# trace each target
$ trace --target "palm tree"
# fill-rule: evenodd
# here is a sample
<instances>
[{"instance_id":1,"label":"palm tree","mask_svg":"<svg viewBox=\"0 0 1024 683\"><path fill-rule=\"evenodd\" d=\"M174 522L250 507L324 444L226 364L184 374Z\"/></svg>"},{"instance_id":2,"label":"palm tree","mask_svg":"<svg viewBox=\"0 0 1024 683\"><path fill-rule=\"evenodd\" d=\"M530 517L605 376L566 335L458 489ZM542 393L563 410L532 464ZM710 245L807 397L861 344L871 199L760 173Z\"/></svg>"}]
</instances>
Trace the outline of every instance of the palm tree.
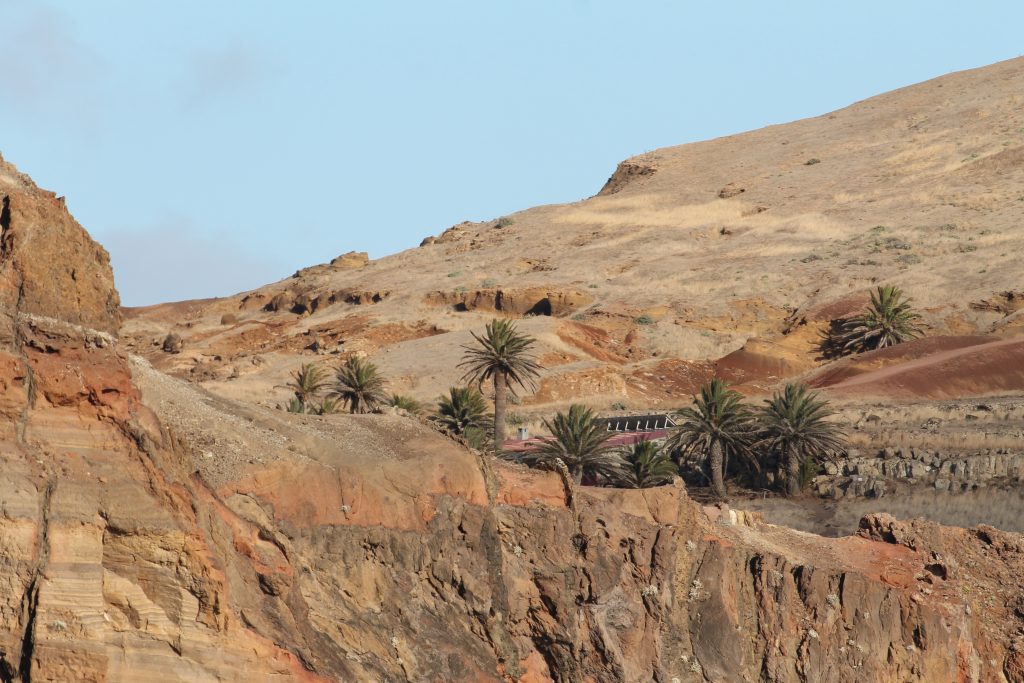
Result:
<instances>
[{"instance_id":1,"label":"palm tree","mask_svg":"<svg viewBox=\"0 0 1024 683\"><path fill-rule=\"evenodd\" d=\"M624 482L633 487L640 488L647 488L670 483L678 472L678 468L665 450L655 442L650 440L644 440L636 443L622 455L627 464L627 470Z\"/></svg>"},{"instance_id":2,"label":"palm tree","mask_svg":"<svg viewBox=\"0 0 1024 683\"><path fill-rule=\"evenodd\" d=\"M339 401L330 397L325 397L320 403L320 404L312 408L312 412L318 415L324 415L336 413L340 407Z\"/></svg>"},{"instance_id":3,"label":"palm tree","mask_svg":"<svg viewBox=\"0 0 1024 683\"><path fill-rule=\"evenodd\" d=\"M538 376L540 367L528 353L535 342L533 338L519 333L514 323L508 320L495 319L487 325L482 335L471 333L477 344L464 346L464 360L458 366L468 368L462 380L482 386L485 381L492 380L494 392L494 413L493 430L495 449L501 450L505 437L505 413L508 390L515 394L515 384L525 389L528 385L535 388L534 378Z\"/></svg>"},{"instance_id":4,"label":"palm tree","mask_svg":"<svg viewBox=\"0 0 1024 683\"><path fill-rule=\"evenodd\" d=\"M415 415L421 413L423 409L422 404L411 396L398 394L393 394L387 402L390 406L404 410L409 413Z\"/></svg>"},{"instance_id":5,"label":"palm tree","mask_svg":"<svg viewBox=\"0 0 1024 683\"><path fill-rule=\"evenodd\" d=\"M469 429L485 430L490 420L487 410L487 403L480 391L473 387L451 387L448 396L443 396L439 399L438 407L433 419L453 433L459 435L465 435Z\"/></svg>"},{"instance_id":6,"label":"palm tree","mask_svg":"<svg viewBox=\"0 0 1024 683\"><path fill-rule=\"evenodd\" d=\"M347 404L351 413L365 413L370 412L387 400L384 390L384 380L380 375L375 364L359 357L352 356L346 362L336 373L336 382L328 397L339 399L343 405Z\"/></svg>"},{"instance_id":7,"label":"palm tree","mask_svg":"<svg viewBox=\"0 0 1024 683\"><path fill-rule=\"evenodd\" d=\"M693 406L678 410L681 421L669 442L672 447L679 448L684 457L704 462L709 473L715 495L724 499L727 495L724 479L726 467L726 458L730 455L737 455L745 458L757 469L759 465L751 449L754 436L753 413L744 405L742 394L729 388L725 381L715 378L701 388L700 397L694 396Z\"/></svg>"},{"instance_id":8,"label":"palm tree","mask_svg":"<svg viewBox=\"0 0 1024 683\"><path fill-rule=\"evenodd\" d=\"M283 406L285 411L292 413L297 413L302 414L306 412L306 406L296 398L292 398Z\"/></svg>"},{"instance_id":9,"label":"palm tree","mask_svg":"<svg viewBox=\"0 0 1024 683\"><path fill-rule=\"evenodd\" d=\"M891 346L920 337L922 332L919 323L922 317L911 308L909 298L904 298L902 291L898 287L891 285L880 286L871 295L871 302L862 314L841 323L836 345L840 354L856 353Z\"/></svg>"},{"instance_id":10,"label":"palm tree","mask_svg":"<svg viewBox=\"0 0 1024 683\"><path fill-rule=\"evenodd\" d=\"M570 406L568 413L557 413L552 421L544 420L544 425L552 433L552 438L543 441L532 449L516 456L516 459L529 465L555 470L557 461L563 461L577 487L581 483L584 475L603 478L610 481L618 481L623 477L626 465L620 454L606 443L612 435L605 426L597 421L593 412L585 406L575 404Z\"/></svg>"},{"instance_id":11,"label":"palm tree","mask_svg":"<svg viewBox=\"0 0 1024 683\"><path fill-rule=\"evenodd\" d=\"M328 384L328 380L326 372L323 368L313 363L301 365L300 369L294 372L291 379L285 387L292 390L295 398L288 405L288 411L302 413L311 407L312 401Z\"/></svg>"},{"instance_id":12,"label":"palm tree","mask_svg":"<svg viewBox=\"0 0 1024 683\"><path fill-rule=\"evenodd\" d=\"M800 475L801 465L805 460L817 461L823 458L835 457L844 451L844 431L836 424L825 419L835 413L829 409L827 400L819 399L817 393L809 391L805 384L787 384L782 393L776 393L758 413L762 436L761 443L779 454L784 462L786 477L787 495L794 495L800 492Z\"/></svg>"}]
</instances>

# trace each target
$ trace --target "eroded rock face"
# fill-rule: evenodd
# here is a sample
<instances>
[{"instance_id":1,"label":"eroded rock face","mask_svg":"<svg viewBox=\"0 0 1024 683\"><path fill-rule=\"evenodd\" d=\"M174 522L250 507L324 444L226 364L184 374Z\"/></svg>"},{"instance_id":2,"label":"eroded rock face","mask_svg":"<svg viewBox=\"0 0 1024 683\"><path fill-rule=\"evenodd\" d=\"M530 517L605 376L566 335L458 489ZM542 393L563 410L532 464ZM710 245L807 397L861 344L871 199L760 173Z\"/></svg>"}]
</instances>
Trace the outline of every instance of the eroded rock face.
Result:
<instances>
[{"instance_id":1,"label":"eroded rock face","mask_svg":"<svg viewBox=\"0 0 1024 683\"><path fill-rule=\"evenodd\" d=\"M347 269L356 269L361 268L368 264L369 258L367 252L361 252L351 251L337 257L330 262L330 265L336 268Z\"/></svg>"},{"instance_id":2,"label":"eroded rock face","mask_svg":"<svg viewBox=\"0 0 1024 683\"><path fill-rule=\"evenodd\" d=\"M119 298L115 289L107 252L93 240L69 213L62 198L36 187L32 181L0 158L0 305L10 311L48 316L109 333L116 333L120 324Z\"/></svg>"},{"instance_id":3,"label":"eroded rock face","mask_svg":"<svg viewBox=\"0 0 1024 683\"><path fill-rule=\"evenodd\" d=\"M118 301L106 253L77 225L60 202L5 165L0 170L0 190L4 211L0 275L3 279L0 345L0 487L3 596L0 600L0 681L61 681L316 680L293 653L245 626L236 607L245 596L226 594L232 560L225 564L208 525L215 508L202 502L202 483L190 481L191 471L153 413L145 407L114 336L119 321Z\"/></svg>"},{"instance_id":4,"label":"eroded rock face","mask_svg":"<svg viewBox=\"0 0 1024 683\"><path fill-rule=\"evenodd\" d=\"M45 226L26 217L49 215L46 194L29 195L10 225L18 227L5 276L22 278L0 339L0 501L4 514L0 522L0 681L151 681L628 681L998 681L1020 677L1022 537L984 528L969 531L876 518L865 523L863 537L824 539L769 526L731 510L699 508L677 485L648 490L572 489L559 474L524 470L469 451L408 418L387 415L319 417L287 414L214 398L126 357L107 330L116 324L115 295L104 256L88 238L66 240L59 256L40 246L42 265L24 245L41 244ZM78 280L94 272L73 304L34 280L39 273Z\"/></svg>"},{"instance_id":5,"label":"eroded rock face","mask_svg":"<svg viewBox=\"0 0 1024 683\"><path fill-rule=\"evenodd\" d=\"M599 196L611 195L618 192L635 181L654 174L658 169L653 164L639 163L633 160L623 162L618 165L615 171L606 182L599 193Z\"/></svg>"},{"instance_id":6,"label":"eroded rock face","mask_svg":"<svg viewBox=\"0 0 1024 683\"><path fill-rule=\"evenodd\" d=\"M564 316L588 304L594 299L590 296L576 290L563 290L540 287L517 289L484 289L468 291L434 292L427 295L426 302L431 305L450 305L461 311L492 311L518 316L531 315Z\"/></svg>"}]
</instances>

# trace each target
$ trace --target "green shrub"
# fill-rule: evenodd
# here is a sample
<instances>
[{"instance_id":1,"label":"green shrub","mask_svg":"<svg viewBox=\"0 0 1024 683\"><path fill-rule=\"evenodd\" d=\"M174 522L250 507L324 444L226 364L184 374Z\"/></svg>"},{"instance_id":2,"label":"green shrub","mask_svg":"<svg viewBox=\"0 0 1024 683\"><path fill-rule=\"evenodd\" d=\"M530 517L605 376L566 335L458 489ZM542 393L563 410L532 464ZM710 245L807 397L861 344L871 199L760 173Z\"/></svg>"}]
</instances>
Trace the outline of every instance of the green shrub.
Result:
<instances>
[{"instance_id":1,"label":"green shrub","mask_svg":"<svg viewBox=\"0 0 1024 683\"><path fill-rule=\"evenodd\" d=\"M909 250L913 247L908 242L896 237L890 237L885 240L884 245L886 249L893 250Z\"/></svg>"},{"instance_id":2,"label":"green shrub","mask_svg":"<svg viewBox=\"0 0 1024 683\"><path fill-rule=\"evenodd\" d=\"M809 166L818 164L820 163L820 159L816 158L811 158L805 162L805 165Z\"/></svg>"},{"instance_id":3,"label":"green shrub","mask_svg":"<svg viewBox=\"0 0 1024 683\"><path fill-rule=\"evenodd\" d=\"M506 416L506 424L513 427L526 424L528 420L518 413L514 412L509 412Z\"/></svg>"},{"instance_id":4,"label":"green shrub","mask_svg":"<svg viewBox=\"0 0 1024 683\"><path fill-rule=\"evenodd\" d=\"M401 409L413 414L419 414L423 409L422 404L418 401L410 396L398 394L393 394L388 401L389 406Z\"/></svg>"},{"instance_id":5,"label":"green shrub","mask_svg":"<svg viewBox=\"0 0 1024 683\"><path fill-rule=\"evenodd\" d=\"M800 463L799 484L800 490L805 490L816 476L821 473L823 468L819 462L812 458L806 458Z\"/></svg>"},{"instance_id":6,"label":"green shrub","mask_svg":"<svg viewBox=\"0 0 1024 683\"><path fill-rule=\"evenodd\" d=\"M495 222L494 227L497 229L502 229L510 226L514 224L514 219L505 216L498 218Z\"/></svg>"},{"instance_id":7,"label":"green shrub","mask_svg":"<svg viewBox=\"0 0 1024 683\"><path fill-rule=\"evenodd\" d=\"M317 415L326 415L335 413L340 411L341 407L340 401L326 396L319 404L311 408L312 412Z\"/></svg>"},{"instance_id":8,"label":"green shrub","mask_svg":"<svg viewBox=\"0 0 1024 683\"><path fill-rule=\"evenodd\" d=\"M634 319L634 323L641 325L651 325L655 323L654 319L650 315L644 314Z\"/></svg>"},{"instance_id":9,"label":"green shrub","mask_svg":"<svg viewBox=\"0 0 1024 683\"><path fill-rule=\"evenodd\" d=\"M488 430L478 427L473 426L466 429L462 435L465 439L467 444L472 448L478 450L488 450L490 440Z\"/></svg>"}]
</instances>

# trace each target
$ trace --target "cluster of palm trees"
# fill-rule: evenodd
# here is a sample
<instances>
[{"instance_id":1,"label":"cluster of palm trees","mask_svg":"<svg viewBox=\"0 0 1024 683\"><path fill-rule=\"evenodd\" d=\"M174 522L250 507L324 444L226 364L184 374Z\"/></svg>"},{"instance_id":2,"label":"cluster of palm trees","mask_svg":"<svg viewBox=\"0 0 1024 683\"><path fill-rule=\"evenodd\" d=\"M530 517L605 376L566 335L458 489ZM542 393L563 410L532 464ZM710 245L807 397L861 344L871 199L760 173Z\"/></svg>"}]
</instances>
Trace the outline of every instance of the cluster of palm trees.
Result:
<instances>
[{"instance_id":1,"label":"cluster of palm trees","mask_svg":"<svg viewBox=\"0 0 1024 683\"><path fill-rule=\"evenodd\" d=\"M678 412L681 421L663 445L652 441L641 441L626 449L609 446L612 435L588 408L577 404L543 424L552 435L529 450L506 456L531 466L554 470L559 460L566 466L577 485L585 482L618 486L646 487L667 484L678 472L679 464L688 460L696 462L711 482L714 494L726 498L725 477L729 471L728 460L735 457L756 471L777 462L789 496L798 493L802 485L802 466L840 455L844 451L843 429L826 418L833 414L826 402L804 385L789 384L758 409L746 405L741 395L719 379L713 379L703 387L691 406Z\"/></svg>"},{"instance_id":2,"label":"cluster of palm trees","mask_svg":"<svg viewBox=\"0 0 1024 683\"><path fill-rule=\"evenodd\" d=\"M742 395L717 378L704 385L690 407L678 411L679 423L664 444L644 440L625 448L609 445L611 434L588 407L576 404L543 423L551 435L524 452L504 453L507 400L519 389L533 389L541 368L531 354L536 339L519 332L511 320L495 319L480 334L472 333L474 343L464 346L462 386L451 388L430 418L477 449L492 449L503 456L531 466L552 469L564 465L576 484L589 483L639 487L657 486L670 482L684 462L696 463L707 477L716 496L727 496L725 478L736 469L759 473L774 467L790 495L800 492L805 471L813 471L818 462L840 455L844 451L843 429L828 418L834 414L826 401L803 384L789 384L758 408L747 405ZM346 407L353 413L371 412L386 403L419 414L423 408L413 399L399 395L387 396L378 367L363 358L351 357L338 370L332 384L323 369L311 364L301 366L288 386L295 395L286 408L292 412L327 413ZM920 318L897 286L880 286L871 296L871 303L862 314L842 322L826 343L839 356L889 346L921 336ZM489 413L482 389L489 382L493 391L493 414Z\"/></svg>"},{"instance_id":3,"label":"cluster of palm trees","mask_svg":"<svg viewBox=\"0 0 1024 683\"><path fill-rule=\"evenodd\" d=\"M352 413L371 413L389 400L384 390L384 381L375 364L360 357L352 356L337 370L333 383L329 378L327 370L315 364L304 364L293 374L290 382L286 386L295 396L283 407L290 412L322 415L337 412L345 406ZM395 395L392 400L404 398Z\"/></svg>"},{"instance_id":4,"label":"cluster of palm trees","mask_svg":"<svg viewBox=\"0 0 1024 683\"><path fill-rule=\"evenodd\" d=\"M651 440L644 440L627 447L616 447L608 443L613 435L588 407L574 403L565 413L559 412L552 420L544 420L544 425L551 435L524 452L503 454L506 458L543 469L556 469L559 462L566 467L575 485L583 484L585 477L590 483L635 488L644 488L663 485L671 482L678 472L678 467L665 447Z\"/></svg>"},{"instance_id":5,"label":"cluster of palm trees","mask_svg":"<svg viewBox=\"0 0 1024 683\"><path fill-rule=\"evenodd\" d=\"M779 463L788 496L798 493L802 485L802 467L840 456L845 451L844 430L837 424L827 419L834 414L828 406L828 402L802 384L788 384L758 409L745 405L741 395L719 379L714 379L702 388L700 396L694 398L693 406L680 411L681 422L668 442L678 449L681 458L697 461L707 473L716 496L724 498L727 493L724 480L728 471L727 458L736 457L756 471L760 471L765 464Z\"/></svg>"},{"instance_id":6,"label":"cluster of palm trees","mask_svg":"<svg viewBox=\"0 0 1024 683\"><path fill-rule=\"evenodd\" d=\"M429 417L453 434L463 438L473 447L481 449L504 443L507 404L509 395L515 395L516 389L534 389L540 367L529 353L535 342L533 338L520 333L512 321L497 318L487 325L481 334L471 333L475 343L464 347L464 359L460 366L466 369L462 381L467 385L450 388L448 395L440 397L435 413ZM387 404L419 415L423 407L412 398L396 394L388 397L385 391L385 382L376 365L365 359L353 355L337 370L335 380L331 382L326 371L315 364L303 364L286 386L295 396L283 407L290 412L324 414L346 408L353 413L369 413ZM494 395L494 411L491 415L481 389L488 382L492 384Z\"/></svg>"}]
</instances>

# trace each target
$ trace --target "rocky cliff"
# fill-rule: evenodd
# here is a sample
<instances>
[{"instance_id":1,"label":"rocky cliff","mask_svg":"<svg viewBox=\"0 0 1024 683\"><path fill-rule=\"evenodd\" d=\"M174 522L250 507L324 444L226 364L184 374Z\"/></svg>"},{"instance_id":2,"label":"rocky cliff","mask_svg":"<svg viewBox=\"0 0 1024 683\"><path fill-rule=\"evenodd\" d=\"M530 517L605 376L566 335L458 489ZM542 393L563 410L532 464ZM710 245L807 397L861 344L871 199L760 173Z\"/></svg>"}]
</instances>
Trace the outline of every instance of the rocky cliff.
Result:
<instances>
[{"instance_id":1,"label":"rocky cliff","mask_svg":"<svg viewBox=\"0 0 1024 683\"><path fill-rule=\"evenodd\" d=\"M4 303L0 363L3 475L0 479L0 682L355 681L1015 681L1024 678L1022 579L1024 539L989 528L962 530L876 517L866 519L859 537L827 539L768 525L738 511L699 508L678 484L651 490L573 489L558 474L527 471L470 452L404 415L299 417L221 398L163 374L123 350L117 336L117 298L105 254L70 217L63 204L5 165L2 170Z\"/></svg>"}]
</instances>

